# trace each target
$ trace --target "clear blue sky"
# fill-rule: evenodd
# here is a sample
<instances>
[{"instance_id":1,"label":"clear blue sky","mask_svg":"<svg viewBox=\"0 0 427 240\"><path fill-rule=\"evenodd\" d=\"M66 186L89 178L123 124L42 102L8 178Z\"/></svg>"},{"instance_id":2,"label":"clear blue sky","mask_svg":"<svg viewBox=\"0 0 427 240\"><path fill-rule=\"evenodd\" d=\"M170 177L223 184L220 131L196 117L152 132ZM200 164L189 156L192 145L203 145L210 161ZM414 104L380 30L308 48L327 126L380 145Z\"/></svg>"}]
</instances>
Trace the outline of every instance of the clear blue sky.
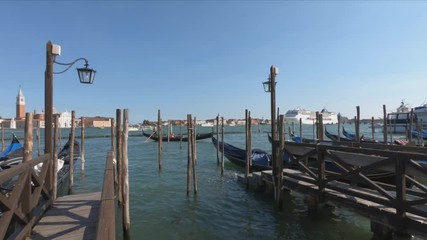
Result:
<instances>
[{"instance_id":1,"label":"clear blue sky","mask_svg":"<svg viewBox=\"0 0 427 240\"><path fill-rule=\"evenodd\" d=\"M281 112L298 107L320 111L323 107L351 118L356 115L356 106L360 106L362 118L381 117L383 103L390 111L398 107L402 98L414 108L427 99L427 1L343 1L103 1L0 1L0 66L1 72L0 117L14 117L16 96L20 84L26 98L26 111L42 111L44 106L45 45L49 41L62 46L62 54L56 61L70 62L79 57L86 57L93 68L98 70L94 85L83 85L79 83L75 69L81 62L64 74L54 75L54 106L58 111L75 110L78 116L115 116L116 108L129 108L131 123L157 119L157 110L161 109L163 119L184 119L189 112L199 119L213 118L218 114L228 118L244 118L244 109L249 109L253 117L270 118L270 96L263 91L261 83L267 80L270 66L275 65L281 70L277 78L277 104ZM64 68L55 64L54 70L59 71Z\"/></svg>"}]
</instances>

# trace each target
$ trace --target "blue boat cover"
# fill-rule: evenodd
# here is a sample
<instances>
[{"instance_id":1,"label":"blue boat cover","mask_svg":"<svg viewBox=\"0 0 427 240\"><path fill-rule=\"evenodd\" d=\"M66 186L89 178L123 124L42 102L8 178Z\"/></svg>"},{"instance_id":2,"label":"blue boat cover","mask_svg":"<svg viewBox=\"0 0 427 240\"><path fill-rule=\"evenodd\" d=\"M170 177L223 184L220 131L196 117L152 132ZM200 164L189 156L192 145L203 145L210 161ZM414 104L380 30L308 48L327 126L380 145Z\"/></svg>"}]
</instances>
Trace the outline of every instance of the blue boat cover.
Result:
<instances>
[{"instance_id":1,"label":"blue boat cover","mask_svg":"<svg viewBox=\"0 0 427 240\"><path fill-rule=\"evenodd\" d=\"M22 145L19 141L15 135L16 134L13 134L13 138L11 144L1 153L0 154L0 159L3 158L7 157L10 153L22 147Z\"/></svg>"}]
</instances>

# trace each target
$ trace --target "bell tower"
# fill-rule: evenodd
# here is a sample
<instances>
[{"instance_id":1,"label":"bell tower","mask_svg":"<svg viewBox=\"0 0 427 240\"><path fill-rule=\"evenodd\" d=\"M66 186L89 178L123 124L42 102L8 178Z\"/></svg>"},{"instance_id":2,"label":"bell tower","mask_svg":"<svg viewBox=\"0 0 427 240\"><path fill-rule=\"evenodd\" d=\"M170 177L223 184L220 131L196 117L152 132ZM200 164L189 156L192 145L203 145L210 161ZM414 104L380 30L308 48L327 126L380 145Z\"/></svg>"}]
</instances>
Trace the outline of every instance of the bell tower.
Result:
<instances>
[{"instance_id":1,"label":"bell tower","mask_svg":"<svg viewBox=\"0 0 427 240\"><path fill-rule=\"evenodd\" d=\"M24 119L25 117L25 98L22 92L21 87L22 86L19 86L19 90L18 95L16 99L16 119Z\"/></svg>"}]
</instances>

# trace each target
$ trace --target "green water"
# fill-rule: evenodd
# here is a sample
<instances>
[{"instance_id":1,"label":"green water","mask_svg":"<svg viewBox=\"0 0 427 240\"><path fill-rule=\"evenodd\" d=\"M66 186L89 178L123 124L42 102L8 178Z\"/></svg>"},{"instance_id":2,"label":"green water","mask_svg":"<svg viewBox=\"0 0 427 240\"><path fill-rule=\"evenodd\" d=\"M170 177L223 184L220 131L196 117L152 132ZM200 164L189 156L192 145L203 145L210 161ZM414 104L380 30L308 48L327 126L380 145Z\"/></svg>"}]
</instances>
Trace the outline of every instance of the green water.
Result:
<instances>
[{"instance_id":1,"label":"green water","mask_svg":"<svg viewBox=\"0 0 427 240\"><path fill-rule=\"evenodd\" d=\"M244 169L237 167L225 160L225 171L223 177L217 162L216 150L209 138L197 141L197 161L198 193L186 195L187 146L184 142L181 150L179 142L163 143L163 168L159 172L157 153L157 142L149 141L138 132L130 132L128 147L130 192L131 239L326 239L371 239L370 224L368 219L346 210L323 207L317 212L308 211L302 196L293 194L286 195L283 210L279 211L274 207L274 203L270 196L249 191L237 180L237 174L243 173ZM111 141L109 137L110 129L85 129L86 136L96 136L85 139L85 175L81 175L79 161L75 171L75 194L101 190L106 157ZM239 147L245 147L244 125L234 127L226 127L225 141ZM252 147L270 150L266 132L271 126L253 126ZM306 125L302 136L311 138L312 126ZM121 239L121 221L117 217L117 238ZM329 125L328 130L336 133L337 125ZM209 132L211 128L198 128L198 132ZM371 133L367 126L362 126L362 132ZM354 125L346 127L347 131L354 131ZM67 136L69 130L64 129L62 135ZM75 135L80 136L79 128ZM382 132L377 135L382 137Z\"/></svg>"}]
</instances>

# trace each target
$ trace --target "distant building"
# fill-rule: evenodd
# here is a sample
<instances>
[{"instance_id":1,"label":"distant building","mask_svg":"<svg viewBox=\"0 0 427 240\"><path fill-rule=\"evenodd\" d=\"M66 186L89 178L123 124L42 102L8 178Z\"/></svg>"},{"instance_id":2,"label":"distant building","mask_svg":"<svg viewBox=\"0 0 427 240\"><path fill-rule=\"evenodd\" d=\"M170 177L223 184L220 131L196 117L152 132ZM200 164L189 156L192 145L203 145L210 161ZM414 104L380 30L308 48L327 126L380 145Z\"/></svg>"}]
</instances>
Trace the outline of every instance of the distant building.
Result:
<instances>
[{"instance_id":1,"label":"distant building","mask_svg":"<svg viewBox=\"0 0 427 240\"><path fill-rule=\"evenodd\" d=\"M85 117L84 120L84 126L87 127L105 128L110 128L111 126L111 122L110 118L105 117L101 117L97 116L99 117Z\"/></svg>"},{"instance_id":2,"label":"distant building","mask_svg":"<svg viewBox=\"0 0 427 240\"><path fill-rule=\"evenodd\" d=\"M59 113L59 117L58 119L59 123L59 127L62 128L71 128L71 122L72 116L71 118L71 113L67 111L66 111L62 113Z\"/></svg>"},{"instance_id":3,"label":"distant building","mask_svg":"<svg viewBox=\"0 0 427 240\"><path fill-rule=\"evenodd\" d=\"M25 98L22 92L21 86L19 86L19 89L18 94L16 98L16 119L18 120L22 119L25 119Z\"/></svg>"},{"instance_id":4,"label":"distant building","mask_svg":"<svg viewBox=\"0 0 427 240\"><path fill-rule=\"evenodd\" d=\"M16 129L16 122L14 118L10 118L12 119L0 119L0 121L2 128L15 129Z\"/></svg>"}]
</instances>

